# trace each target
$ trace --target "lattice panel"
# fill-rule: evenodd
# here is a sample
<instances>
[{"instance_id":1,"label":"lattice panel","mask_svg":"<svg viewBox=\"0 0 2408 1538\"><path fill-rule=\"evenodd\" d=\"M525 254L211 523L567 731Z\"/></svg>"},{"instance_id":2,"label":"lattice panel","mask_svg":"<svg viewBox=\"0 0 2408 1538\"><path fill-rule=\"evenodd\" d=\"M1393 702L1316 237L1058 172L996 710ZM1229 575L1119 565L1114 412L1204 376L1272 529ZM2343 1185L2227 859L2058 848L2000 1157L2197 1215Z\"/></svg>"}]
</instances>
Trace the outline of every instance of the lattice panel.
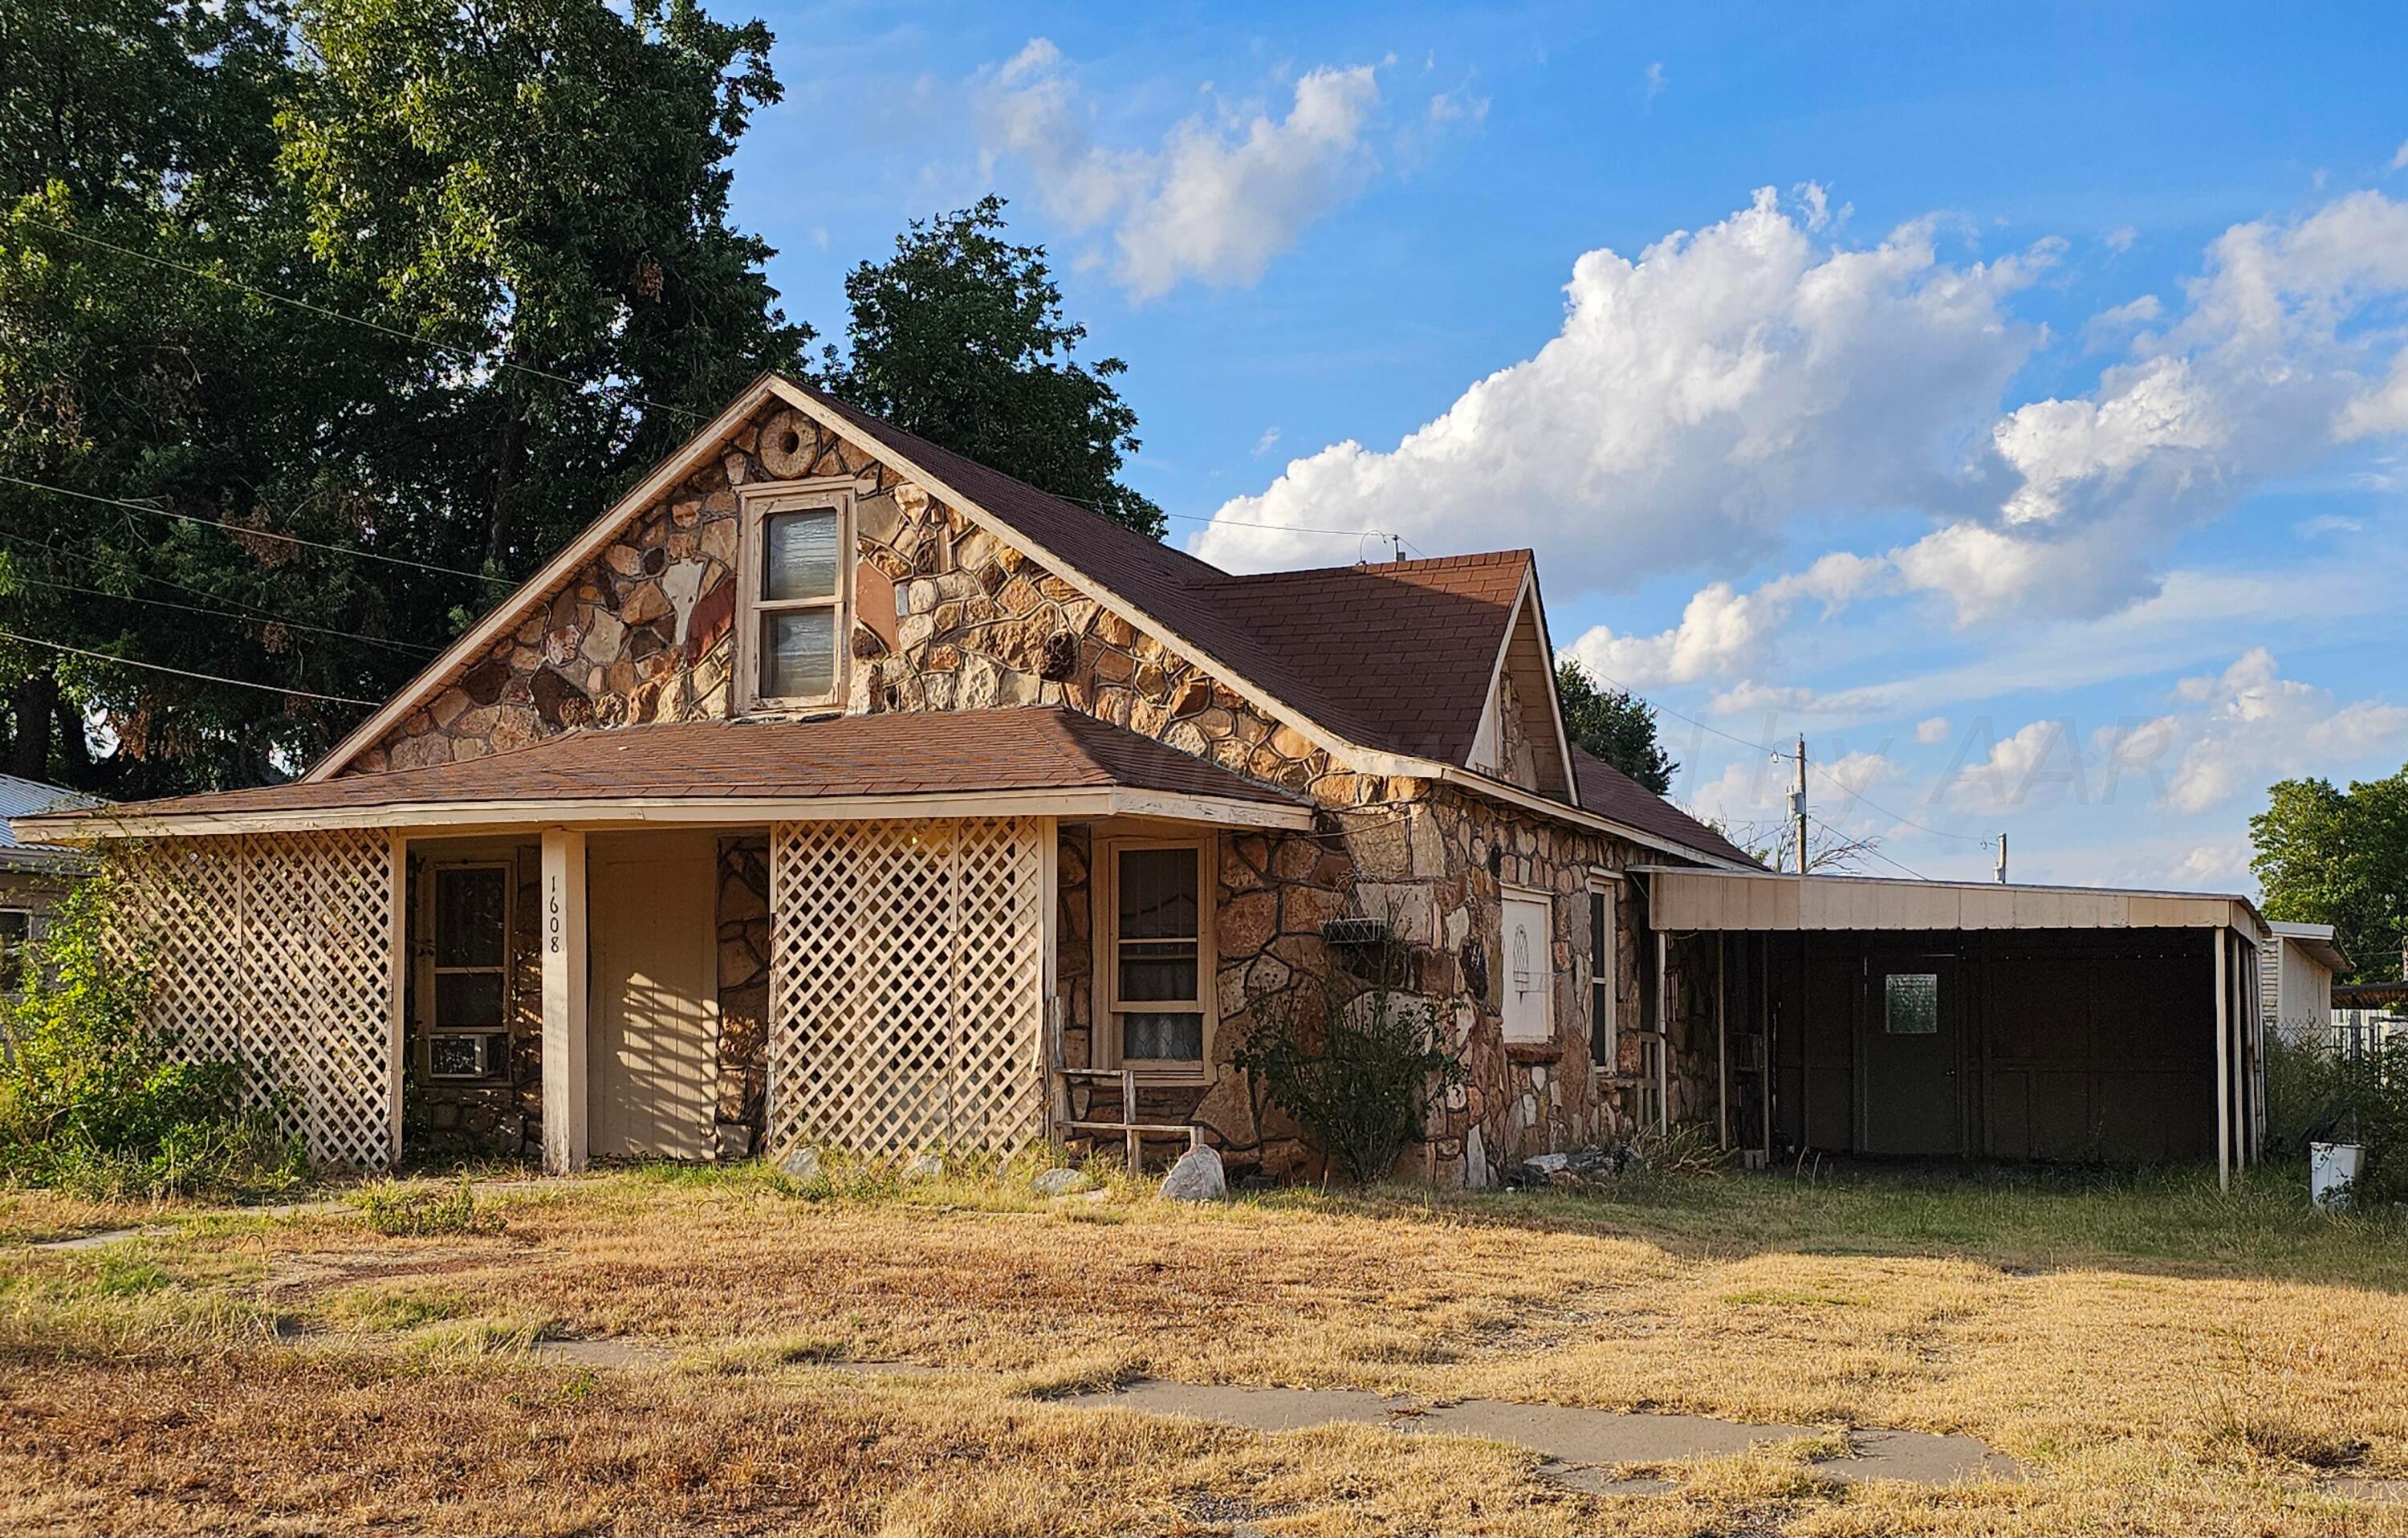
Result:
<instances>
[{"instance_id":1,"label":"lattice panel","mask_svg":"<svg viewBox=\"0 0 2408 1538\"><path fill-rule=\"evenodd\" d=\"M187 1058L237 1057L251 1068L254 1098L263 1102L273 1087L287 1091L279 1129L301 1133L314 1159L378 1169L391 1163L395 1135L391 999L396 952L390 841L380 831L347 830L163 840L128 855L127 939L150 956L152 1021Z\"/></svg>"},{"instance_id":2,"label":"lattice panel","mask_svg":"<svg viewBox=\"0 0 2408 1538\"><path fill-rule=\"evenodd\" d=\"M964 1147L1011 1153L1043 1131L1040 825L1024 818L896 822L777 824L772 834L772 979L767 1143L775 1155L802 1141L867 1153Z\"/></svg>"}]
</instances>

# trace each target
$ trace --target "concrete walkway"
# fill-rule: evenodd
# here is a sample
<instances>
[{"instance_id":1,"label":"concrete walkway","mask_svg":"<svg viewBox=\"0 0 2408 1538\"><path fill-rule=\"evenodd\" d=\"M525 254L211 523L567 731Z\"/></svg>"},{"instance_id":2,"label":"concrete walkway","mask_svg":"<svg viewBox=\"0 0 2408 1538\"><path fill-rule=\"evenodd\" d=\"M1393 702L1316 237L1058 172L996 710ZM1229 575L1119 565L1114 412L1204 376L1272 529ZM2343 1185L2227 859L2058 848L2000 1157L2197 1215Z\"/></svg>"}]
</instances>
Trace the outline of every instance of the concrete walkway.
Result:
<instances>
[{"instance_id":1,"label":"concrete walkway","mask_svg":"<svg viewBox=\"0 0 2408 1538\"><path fill-rule=\"evenodd\" d=\"M1484 1438L1539 1452L1555 1465L1546 1472L1580 1488L1625 1493L1669 1488L1661 1481L1615 1481L1604 1473L1616 1464L1665 1462L1741 1453L1760 1444L1825 1434L1816 1428L1728 1422L1693 1416L1618 1412L1478 1400L1431 1407L1355 1391L1193 1386L1149 1378L1109 1391L1071 1395L1053 1402L1082 1409L1124 1409L1146 1414L1185 1416L1270 1432L1340 1422L1385 1426L1408 1433L1444 1433ZM2015 1463L1970 1436L1873 1430L1850 1433L1850 1456L1815 1461L1817 1474L1840 1482L1892 1478L1936 1486L1979 1477L2017 1478Z\"/></svg>"}]
</instances>

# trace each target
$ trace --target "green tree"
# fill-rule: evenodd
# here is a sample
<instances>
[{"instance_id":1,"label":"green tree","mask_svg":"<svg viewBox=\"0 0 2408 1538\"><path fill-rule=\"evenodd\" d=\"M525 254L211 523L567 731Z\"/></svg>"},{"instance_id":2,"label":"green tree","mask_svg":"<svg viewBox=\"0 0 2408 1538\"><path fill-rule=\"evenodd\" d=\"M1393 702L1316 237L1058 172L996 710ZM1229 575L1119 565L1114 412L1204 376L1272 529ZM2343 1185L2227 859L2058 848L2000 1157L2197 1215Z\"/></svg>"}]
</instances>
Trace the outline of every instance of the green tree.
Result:
<instances>
[{"instance_id":1,"label":"green tree","mask_svg":"<svg viewBox=\"0 0 2408 1538\"><path fill-rule=\"evenodd\" d=\"M1066 322L1042 247L1013 245L1005 238L1004 200L991 194L970 208L909 225L888 262L861 264L845 280L851 312L847 355L826 350L827 385L835 394L924 438L1159 539L1167 525L1160 507L1119 481L1126 456L1138 452L1137 415L1111 382L1126 370L1116 356L1083 365L1071 358L1087 329Z\"/></svg>"},{"instance_id":2,"label":"green tree","mask_svg":"<svg viewBox=\"0 0 2408 1538\"><path fill-rule=\"evenodd\" d=\"M405 543L408 531L382 521L371 530L345 493L361 424L399 350L300 309L264 302L215 278L342 309L365 295L294 258L302 231L275 175L274 107L292 66L281 20L244 5L150 7L115 0L0 0L0 630L98 654L91 657L20 641L0 644L11 769L122 795L260 778L326 740L325 694L370 697L424 657L388 643L406 597L343 558L320 559L271 531L330 541ZM291 695L218 684L112 663L117 656L277 685ZM96 722L109 754L95 761L86 728Z\"/></svg>"},{"instance_id":3,"label":"green tree","mask_svg":"<svg viewBox=\"0 0 2408 1538\"><path fill-rule=\"evenodd\" d=\"M499 573L521 577L550 555L643 468L689 436L762 369L797 367L811 331L785 320L762 270L772 250L728 223L729 160L754 110L781 97L768 63L771 34L761 22L719 23L692 0L634 0L624 12L586 0L504 0L432 7L413 0L300 0L301 80L280 120L284 167L308 205L310 253L333 271L362 274L383 296L394 320L440 350L414 417L442 424L394 481L431 490L457 512L480 508L480 554Z\"/></svg>"},{"instance_id":4,"label":"green tree","mask_svg":"<svg viewBox=\"0 0 2408 1538\"><path fill-rule=\"evenodd\" d=\"M2282 780L2269 788L2267 809L2250 819L2254 853L2250 868L2261 885L2265 915L2278 921L2329 923L2355 966L2354 980L2391 980L2401 976L2401 947L2408 933L2408 769L2382 779L2354 783L2344 792L2324 779Z\"/></svg>"},{"instance_id":5,"label":"green tree","mask_svg":"<svg viewBox=\"0 0 2408 1538\"><path fill-rule=\"evenodd\" d=\"M526 0L450 8L362 0L139 6L129 0L0 0L0 474L100 500L0 482L0 628L99 655L0 641L8 768L121 796L260 781L315 757L364 710L347 699L380 699L763 367L796 366L810 333L782 320L760 269L768 250L727 223L728 160L754 106L776 99L764 28L717 24L691 3L639 0L625 15L581 0ZM272 686L213 683L130 666L134 660Z\"/></svg>"},{"instance_id":6,"label":"green tree","mask_svg":"<svg viewBox=\"0 0 2408 1538\"><path fill-rule=\"evenodd\" d=\"M1557 666L1556 683L1566 731L1572 742L1628 775L1658 796L1668 793L1680 766L1669 757L1658 740L1656 712L1651 705L1621 688L1602 688L1579 662L1566 659Z\"/></svg>"}]
</instances>

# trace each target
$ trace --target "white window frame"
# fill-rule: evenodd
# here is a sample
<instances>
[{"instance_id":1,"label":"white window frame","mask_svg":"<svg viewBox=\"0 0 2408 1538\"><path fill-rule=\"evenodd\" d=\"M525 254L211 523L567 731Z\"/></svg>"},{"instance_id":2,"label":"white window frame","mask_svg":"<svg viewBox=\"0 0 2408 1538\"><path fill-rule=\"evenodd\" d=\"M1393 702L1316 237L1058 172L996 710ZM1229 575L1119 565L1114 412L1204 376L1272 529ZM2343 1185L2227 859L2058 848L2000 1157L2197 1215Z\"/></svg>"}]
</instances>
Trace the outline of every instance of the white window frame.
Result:
<instances>
[{"instance_id":1,"label":"white window frame","mask_svg":"<svg viewBox=\"0 0 2408 1538\"><path fill-rule=\"evenodd\" d=\"M1589 1004L1592 1061L1618 1071L1619 1055L1619 930L1621 877L1615 872L1592 869L1586 884L1592 906ZM1602 952L1594 942L1599 937L1594 916L1596 905L1603 904Z\"/></svg>"},{"instance_id":2,"label":"white window frame","mask_svg":"<svg viewBox=\"0 0 2408 1538\"><path fill-rule=\"evenodd\" d=\"M0 997L14 998L22 994L24 970L32 964L33 948L43 933L42 915L32 908L17 904L0 904L0 916L22 915L25 924L25 932L22 940L12 942L0 939Z\"/></svg>"},{"instance_id":3,"label":"white window frame","mask_svg":"<svg viewBox=\"0 0 2408 1538\"><path fill-rule=\"evenodd\" d=\"M1095 910L1091 932L1097 938L1093 949L1098 973L1093 988L1109 1028L1101 1032L1104 1059L1099 1066L1130 1069L1143 1082L1187 1085L1208 1083L1218 1020L1214 996L1217 956L1214 929L1218 890L1217 869L1218 840L1215 836L1170 837L1145 835L1113 835L1098 840L1093 877ZM1193 850L1197 859L1197 998L1192 1000L1143 1000L1125 1011L1119 997L1118 861L1124 852L1164 849ZM1200 1015L1199 1056L1194 1059L1129 1058L1123 1053L1123 1013L1185 1013L1192 1010Z\"/></svg>"},{"instance_id":4,"label":"white window frame","mask_svg":"<svg viewBox=\"0 0 2408 1538\"><path fill-rule=\"evenodd\" d=\"M421 1042L418 1056L422 1071L431 1075L431 1043L437 1036L511 1035L515 991L513 957L511 948L518 897L518 876L515 859L507 857L466 857L431 861L426 868L421 920L425 940ZM471 967L439 966L437 952L441 878L443 874L474 870L497 870L503 876L502 959L498 965ZM454 1026L439 1023L437 1009L437 979L444 974L476 974L496 972L501 980L500 1020L492 1026ZM482 1081L445 1078L444 1084L473 1084ZM499 1072L499 1065L490 1065L488 1080Z\"/></svg>"},{"instance_id":5,"label":"white window frame","mask_svg":"<svg viewBox=\"0 0 2408 1538\"><path fill-rule=\"evenodd\" d=\"M1553 1005L1555 979L1552 955L1555 919L1552 892L1500 884L1498 957L1501 982L1505 990L1535 992L1539 996L1540 1030L1536 1035L1505 1033L1504 1022L1512 1018L1511 1011L1500 1011L1500 1038L1509 1046L1541 1046L1559 1043L1559 1033ZM1531 990L1514 990L1514 975L1505 914L1507 904L1523 903L1537 907L1541 919L1541 956L1533 960L1533 970L1539 985Z\"/></svg>"},{"instance_id":6,"label":"white window frame","mask_svg":"<svg viewBox=\"0 0 2408 1538\"><path fill-rule=\"evenodd\" d=\"M798 711L841 706L848 697L854 591L856 482L851 478L824 478L744 486L738 498L742 526L738 568L734 577L738 584L736 709L740 713L754 711ZM838 517L836 593L830 597L767 601L759 596L765 572L764 529L770 515L833 509ZM835 612L834 657L829 692L817 697L774 697L762 694L762 623L768 614L827 608Z\"/></svg>"}]
</instances>

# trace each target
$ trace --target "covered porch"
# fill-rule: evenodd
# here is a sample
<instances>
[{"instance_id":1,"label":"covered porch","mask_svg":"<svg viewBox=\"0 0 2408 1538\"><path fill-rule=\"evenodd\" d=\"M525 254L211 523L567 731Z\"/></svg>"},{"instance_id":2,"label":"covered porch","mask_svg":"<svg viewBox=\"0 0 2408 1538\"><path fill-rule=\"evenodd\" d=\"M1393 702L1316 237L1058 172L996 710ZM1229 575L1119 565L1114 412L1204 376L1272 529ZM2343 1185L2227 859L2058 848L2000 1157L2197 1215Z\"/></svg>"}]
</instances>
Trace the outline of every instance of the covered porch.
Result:
<instances>
[{"instance_id":1,"label":"covered porch","mask_svg":"<svg viewBox=\"0 0 2408 1538\"><path fill-rule=\"evenodd\" d=\"M129 915L154 956L153 1015L195 1055L239 1056L287 1094L284 1116L320 1158L378 1169L420 1152L520 1153L561 1171L606 1157L721 1158L814 1143L868 1152L970 1147L1006 1152L1060 1133L1053 1074L1064 1064L1062 838L1310 828L1307 803L1075 712L1039 708L963 715L880 715L806 723L706 722L579 732L467 762L127 807L73 821L75 838L128 841Z\"/></svg>"}]
</instances>

